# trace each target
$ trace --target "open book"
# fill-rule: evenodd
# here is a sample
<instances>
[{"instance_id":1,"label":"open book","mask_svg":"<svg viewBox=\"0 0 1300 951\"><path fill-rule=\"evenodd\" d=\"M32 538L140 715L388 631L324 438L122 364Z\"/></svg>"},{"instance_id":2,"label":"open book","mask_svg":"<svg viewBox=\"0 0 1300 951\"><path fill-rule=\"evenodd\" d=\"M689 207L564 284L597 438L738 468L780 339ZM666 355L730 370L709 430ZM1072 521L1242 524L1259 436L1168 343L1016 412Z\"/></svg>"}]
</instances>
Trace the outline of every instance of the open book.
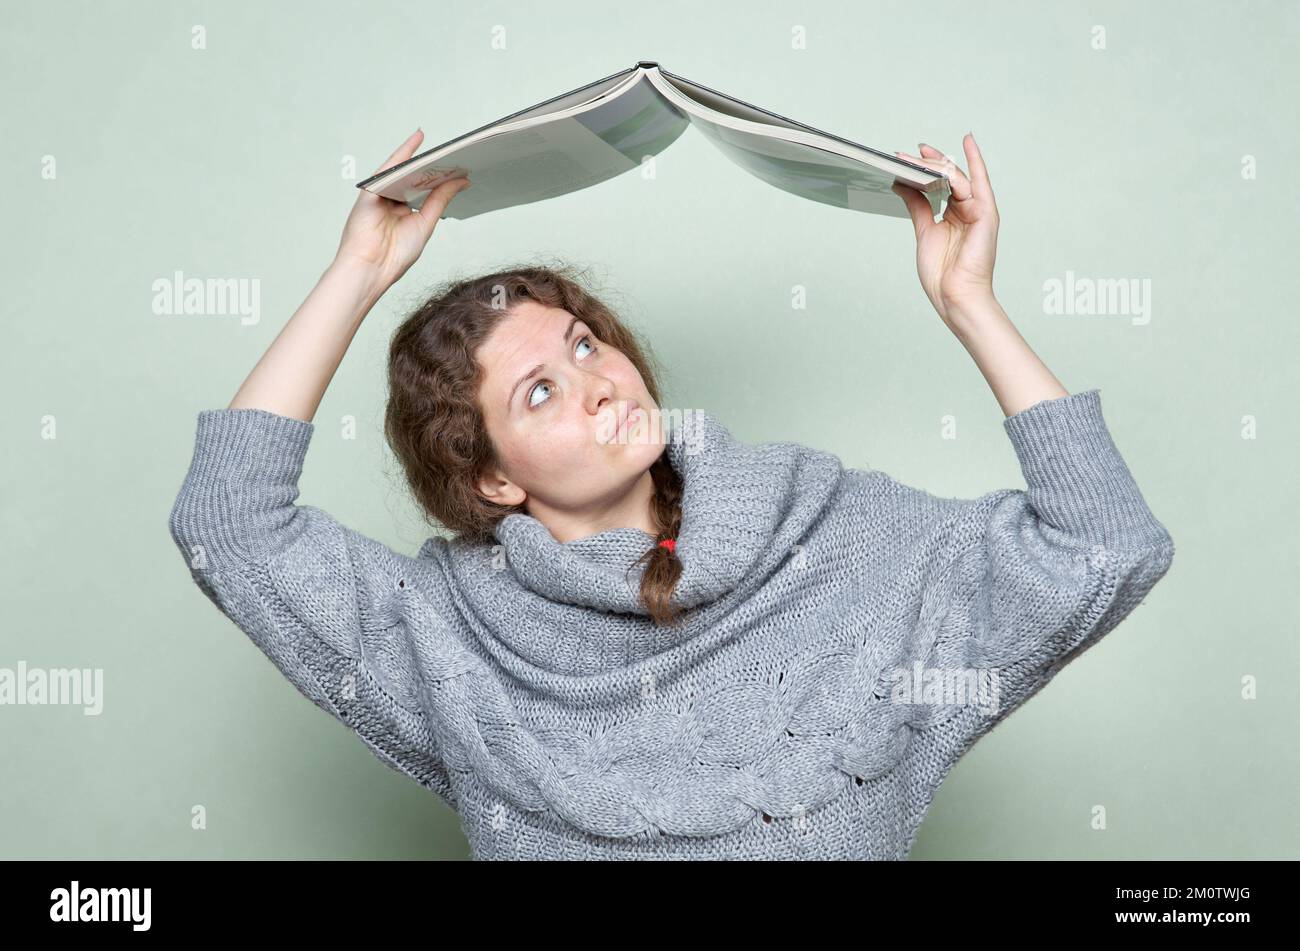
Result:
<instances>
[{"instance_id":1,"label":"open book","mask_svg":"<svg viewBox=\"0 0 1300 951\"><path fill-rule=\"evenodd\" d=\"M903 199L890 190L895 182L915 188L929 200L935 216L950 193L948 177L925 167L777 115L663 70L653 61L644 62L461 135L360 182L356 187L419 208L431 190L450 178L469 177L474 187L456 194L442 218L464 219L499 209L544 200L594 185L637 167L675 141L688 125L694 125L733 162L762 180L800 197L852 210L908 218Z\"/></svg>"}]
</instances>

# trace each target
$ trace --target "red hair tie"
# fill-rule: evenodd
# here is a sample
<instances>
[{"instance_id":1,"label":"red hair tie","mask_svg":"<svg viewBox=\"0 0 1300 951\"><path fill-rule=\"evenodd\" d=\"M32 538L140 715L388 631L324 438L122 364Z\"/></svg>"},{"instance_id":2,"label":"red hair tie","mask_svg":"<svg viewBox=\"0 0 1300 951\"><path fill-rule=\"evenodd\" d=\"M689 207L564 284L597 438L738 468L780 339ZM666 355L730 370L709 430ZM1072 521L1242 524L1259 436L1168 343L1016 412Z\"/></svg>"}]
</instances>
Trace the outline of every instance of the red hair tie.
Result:
<instances>
[{"instance_id":1,"label":"red hair tie","mask_svg":"<svg viewBox=\"0 0 1300 951\"><path fill-rule=\"evenodd\" d=\"M666 539L658 543L660 547L665 547L671 552L675 553L675 545L676 543L674 539Z\"/></svg>"}]
</instances>

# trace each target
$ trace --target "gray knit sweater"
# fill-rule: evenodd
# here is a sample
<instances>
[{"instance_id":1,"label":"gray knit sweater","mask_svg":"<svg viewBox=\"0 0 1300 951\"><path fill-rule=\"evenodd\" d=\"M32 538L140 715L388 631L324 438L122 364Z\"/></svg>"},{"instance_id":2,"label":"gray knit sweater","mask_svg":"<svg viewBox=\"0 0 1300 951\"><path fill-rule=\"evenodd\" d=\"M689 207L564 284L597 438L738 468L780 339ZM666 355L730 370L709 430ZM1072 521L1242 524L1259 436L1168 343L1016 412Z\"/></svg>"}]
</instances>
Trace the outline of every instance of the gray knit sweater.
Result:
<instances>
[{"instance_id":1,"label":"gray knit sweater","mask_svg":"<svg viewBox=\"0 0 1300 951\"><path fill-rule=\"evenodd\" d=\"M741 444L709 413L683 413L664 450L685 481L677 603L689 610L681 630L658 629L638 601L640 570L630 564L655 541L639 529L619 527L561 545L535 517L513 513L497 525L495 546L431 537L414 557L396 552L295 499L314 424L256 409L202 411L191 465L170 515L170 531L199 587L309 699L351 729L382 761L436 793L457 812L476 859L905 859L939 783L969 747L1132 611L1171 566L1171 535L1152 514L1108 433L1096 389L1040 403L1003 421L1028 486L966 499L942 498L899 483L880 471L846 469L834 455L792 443Z\"/></svg>"}]
</instances>

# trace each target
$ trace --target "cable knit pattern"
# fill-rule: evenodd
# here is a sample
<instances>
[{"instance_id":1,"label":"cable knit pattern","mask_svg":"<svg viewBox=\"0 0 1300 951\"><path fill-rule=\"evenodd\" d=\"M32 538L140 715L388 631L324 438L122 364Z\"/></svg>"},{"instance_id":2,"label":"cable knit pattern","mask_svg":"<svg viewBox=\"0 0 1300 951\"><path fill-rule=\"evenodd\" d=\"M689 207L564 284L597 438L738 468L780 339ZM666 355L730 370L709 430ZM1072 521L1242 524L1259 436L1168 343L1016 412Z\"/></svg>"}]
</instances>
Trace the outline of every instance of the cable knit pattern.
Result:
<instances>
[{"instance_id":1,"label":"cable knit pattern","mask_svg":"<svg viewBox=\"0 0 1300 951\"><path fill-rule=\"evenodd\" d=\"M1106 428L1096 389L1040 403L1003 421L1028 486L965 499L939 498L874 470L844 469L836 456L793 443L741 444L709 413L684 413L665 450L686 484L676 550L684 569L674 597L687 614L680 630L655 628L639 600L640 567L632 564L655 540L637 528L616 528L562 545L531 515L512 514L498 524L494 546L431 537L414 557L399 554L295 499L313 424L255 409L200 412L193 461L171 512L170 529L200 588L308 698L352 729L380 759L435 792L458 813L476 858L905 858L938 784L966 750L1133 610L1172 564L1173 539L1148 508ZM970 675L987 690L972 697L934 687L942 674ZM916 696L897 693L899 672L922 675Z\"/></svg>"}]
</instances>

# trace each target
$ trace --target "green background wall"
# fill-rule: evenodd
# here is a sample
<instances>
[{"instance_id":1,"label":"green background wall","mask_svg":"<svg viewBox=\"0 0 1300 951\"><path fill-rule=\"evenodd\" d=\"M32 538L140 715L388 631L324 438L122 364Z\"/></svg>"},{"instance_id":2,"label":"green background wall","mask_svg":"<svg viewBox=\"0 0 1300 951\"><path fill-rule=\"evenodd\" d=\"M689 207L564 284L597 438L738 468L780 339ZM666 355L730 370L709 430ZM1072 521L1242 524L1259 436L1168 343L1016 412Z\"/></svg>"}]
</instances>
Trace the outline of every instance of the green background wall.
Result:
<instances>
[{"instance_id":1,"label":"green background wall","mask_svg":"<svg viewBox=\"0 0 1300 951\"><path fill-rule=\"evenodd\" d=\"M1129 620L969 752L938 791L912 858L1294 858L1300 851L1295 809L1298 635L1294 594L1297 448L1295 298L1297 7L1282 3L761 3L708 4L156 3L50 3L12 7L0 36L4 201L2 514L4 594L0 665L103 669L103 713L87 717L75 706L0 706L0 858L467 857L456 816L303 698L194 586L167 532L167 515L188 465L198 410L223 407L332 258L355 188L418 124L431 145L643 59L770 109L879 149L915 151L921 139L960 157L962 133L974 130L989 166L1002 217L995 292L1021 332L1071 392L1099 386L1111 431L1152 507L1179 545L1173 569ZM633 173L570 196L440 226L424 256L368 317L321 406L300 499L410 555L427 536L381 438L387 334L436 281L542 255L592 266L600 290L646 335L665 367L666 406L708 407L745 441L797 440L945 496L1024 486L993 395L966 352L935 315L917 281L910 223L802 201L744 175L690 130L659 158L655 179ZM259 280L260 320L154 314L152 284L175 273ZM1150 318L1047 314L1044 284L1068 275L1148 286ZM942 439L941 418L952 415L959 438ZM808 308L791 308L793 287L806 288ZM194 806L205 807L206 829L190 828ZM1106 807L1107 829L1091 828L1096 805Z\"/></svg>"}]
</instances>

